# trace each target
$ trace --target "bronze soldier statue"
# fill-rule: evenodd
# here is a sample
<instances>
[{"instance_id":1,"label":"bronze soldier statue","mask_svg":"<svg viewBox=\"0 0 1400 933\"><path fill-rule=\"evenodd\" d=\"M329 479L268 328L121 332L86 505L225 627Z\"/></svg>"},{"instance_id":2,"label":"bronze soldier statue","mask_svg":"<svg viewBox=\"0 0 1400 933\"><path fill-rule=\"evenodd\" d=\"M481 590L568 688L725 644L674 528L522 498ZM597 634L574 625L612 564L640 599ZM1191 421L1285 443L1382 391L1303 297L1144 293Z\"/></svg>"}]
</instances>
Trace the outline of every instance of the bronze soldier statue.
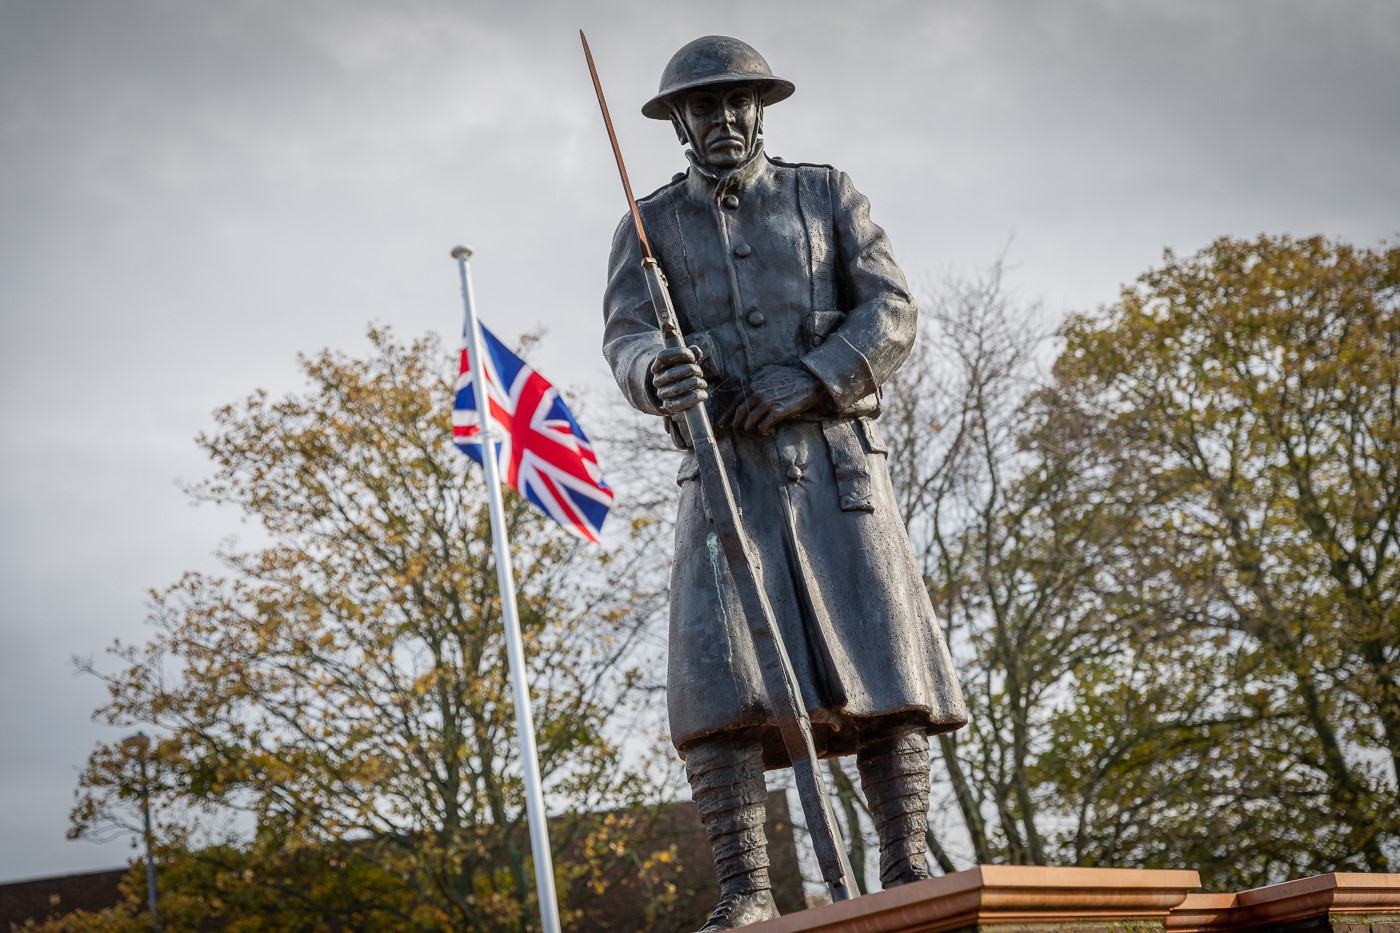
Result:
<instances>
[{"instance_id":1,"label":"bronze soldier statue","mask_svg":"<svg viewBox=\"0 0 1400 933\"><path fill-rule=\"evenodd\" d=\"M844 173L825 165L786 162L764 154L763 110L794 92L753 48L733 38L707 35L684 46L671 58L643 115L672 123L690 162L689 170L638 203L650 246L666 275L688 349L665 349L640 265L640 243L631 216L624 217L612 243L605 303L604 353L632 406L663 417L678 447L690 448L680 413L706 404L764 587L799 685L819 756L854 755L880 840L880 878L885 888L927 877L925 837L929 788L928 736L957 729L967 721L963 699L892 492L878 418L882 385L906 359L916 333L916 309L883 230L869 219L869 204ZM762 685L758 659L699 488L695 453L687 451L676 479L681 487L672 583L668 685L670 727L712 848L722 897L703 931L730 929L776 916L767 873L764 771L791 764Z\"/></svg>"}]
</instances>

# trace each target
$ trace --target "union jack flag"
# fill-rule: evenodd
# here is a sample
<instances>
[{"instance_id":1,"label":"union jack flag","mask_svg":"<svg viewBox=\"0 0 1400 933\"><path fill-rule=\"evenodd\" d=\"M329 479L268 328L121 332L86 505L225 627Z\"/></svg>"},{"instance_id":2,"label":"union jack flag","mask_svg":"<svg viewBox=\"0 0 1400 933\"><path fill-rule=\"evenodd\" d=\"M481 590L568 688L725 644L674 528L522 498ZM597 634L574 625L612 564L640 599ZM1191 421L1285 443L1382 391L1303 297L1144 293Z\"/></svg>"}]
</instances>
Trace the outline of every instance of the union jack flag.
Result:
<instances>
[{"instance_id":1,"label":"union jack flag","mask_svg":"<svg viewBox=\"0 0 1400 933\"><path fill-rule=\"evenodd\" d=\"M488 389L490 418L495 426L496 459L506 482L566 529L596 544L614 495L602 477L593 448L557 390L482 326L486 351L485 372ZM461 451L481 464L482 458L480 418L464 339L453 417L453 440Z\"/></svg>"}]
</instances>

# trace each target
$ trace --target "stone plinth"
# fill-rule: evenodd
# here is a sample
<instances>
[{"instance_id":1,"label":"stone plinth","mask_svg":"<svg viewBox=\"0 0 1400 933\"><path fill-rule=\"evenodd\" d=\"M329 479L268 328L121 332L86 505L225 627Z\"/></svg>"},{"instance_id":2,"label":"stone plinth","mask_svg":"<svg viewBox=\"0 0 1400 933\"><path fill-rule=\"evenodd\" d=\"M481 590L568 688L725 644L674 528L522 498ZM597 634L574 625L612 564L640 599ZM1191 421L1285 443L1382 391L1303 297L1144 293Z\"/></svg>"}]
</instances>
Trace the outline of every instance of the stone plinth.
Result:
<instances>
[{"instance_id":1,"label":"stone plinth","mask_svg":"<svg viewBox=\"0 0 1400 933\"><path fill-rule=\"evenodd\" d=\"M1168 915L1200 882L1196 871L1006 866L984 866L789 915L744 929L756 933L961 933L1163 933Z\"/></svg>"},{"instance_id":2,"label":"stone plinth","mask_svg":"<svg viewBox=\"0 0 1400 933\"><path fill-rule=\"evenodd\" d=\"M1400 933L1400 874L1331 873L1231 894L1192 894L1167 918L1167 933L1237 933L1242 930L1263 933Z\"/></svg>"}]
</instances>

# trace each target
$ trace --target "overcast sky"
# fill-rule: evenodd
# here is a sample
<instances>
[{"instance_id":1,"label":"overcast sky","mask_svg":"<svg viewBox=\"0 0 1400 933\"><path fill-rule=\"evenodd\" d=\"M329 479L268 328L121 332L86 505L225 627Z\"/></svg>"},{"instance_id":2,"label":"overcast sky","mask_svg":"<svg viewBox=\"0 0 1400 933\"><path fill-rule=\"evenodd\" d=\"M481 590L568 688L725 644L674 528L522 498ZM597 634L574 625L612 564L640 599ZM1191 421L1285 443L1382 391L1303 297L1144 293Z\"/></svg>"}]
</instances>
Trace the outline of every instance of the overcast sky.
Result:
<instances>
[{"instance_id":1,"label":"overcast sky","mask_svg":"<svg viewBox=\"0 0 1400 933\"><path fill-rule=\"evenodd\" d=\"M578 44L577 28L587 29L639 195L685 166L670 129L638 115L671 52L694 37L715 32L749 40L798 91L765 117L770 154L840 166L867 195L915 286L987 265L1011 239L1012 286L1056 314L1100 306L1172 248L1189 254L1221 235L1323 234L1370 246L1400 231L1400 3L1308 0L976 2L473 3L466 0L0 0L0 773L0 881L122 865L126 847L63 840L77 772L94 742L122 735L88 719L105 694L94 681L73 676L70 654L98 654L114 639L144 639L145 591L213 563L209 553L240 528L232 515L189 507L174 481L207 473L192 436L211 425L210 411L262 387L278 394L300 386L295 354L328 346L361 353L367 321L387 322L407 337L433 329L456 340L460 309L451 245L471 243L478 304L487 323L508 340L536 326L549 330L533 361L552 379L601 399L614 391L600 357L600 300L609 235L625 208Z\"/></svg>"}]
</instances>

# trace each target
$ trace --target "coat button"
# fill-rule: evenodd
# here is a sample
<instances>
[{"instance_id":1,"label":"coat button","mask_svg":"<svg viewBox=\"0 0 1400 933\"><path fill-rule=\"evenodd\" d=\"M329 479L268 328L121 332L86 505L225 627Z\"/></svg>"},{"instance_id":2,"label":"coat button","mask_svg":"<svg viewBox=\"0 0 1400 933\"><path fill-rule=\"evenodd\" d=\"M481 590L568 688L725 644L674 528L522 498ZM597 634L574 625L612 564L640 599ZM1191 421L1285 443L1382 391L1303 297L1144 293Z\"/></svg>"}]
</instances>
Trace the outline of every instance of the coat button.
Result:
<instances>
[{"instance_id":1,"label":"coat button","mask_svg":"<svg viewBox=\"0 0 1400 933\"><path fill-rule=\"evenodd\" d=\"M785 474L787 479L790 481L795 482L799 481L803 475L801 468L798 465L794 464L787 467Z\"/></svg>"},{"instance_id":2,"label":"coat button","mask_svg":"<svg viewBox=\"0 0 1400 933\"><path fill-rule=\"evenodd\" d=\"M735 195L731 194L724 197L721 202L723 207L729 210L735 210L739 205L739 198Z\"/></svg>"},{"instance_id":3,"label":"coat button","mask_svg":"<svg viewBox=\"0 0 1400 933\"><path fill-rule=\"evenodd\" d=\"M734 254L740 258L748 258L752 253L752 248L747 244L740 244L734 248Z\"/></svg>"},{"instance_id":4,"label":"coat button","mask_svg":"<svg viewBox=\"0 0 1400 933\"><path fill-rule=\"evenodd\" d=\"M766 320L762 312L756 308L752 308L747 312L746 317L747 322L753 327L757 328L763 326Z\"/></svg>"}]
</instances>

